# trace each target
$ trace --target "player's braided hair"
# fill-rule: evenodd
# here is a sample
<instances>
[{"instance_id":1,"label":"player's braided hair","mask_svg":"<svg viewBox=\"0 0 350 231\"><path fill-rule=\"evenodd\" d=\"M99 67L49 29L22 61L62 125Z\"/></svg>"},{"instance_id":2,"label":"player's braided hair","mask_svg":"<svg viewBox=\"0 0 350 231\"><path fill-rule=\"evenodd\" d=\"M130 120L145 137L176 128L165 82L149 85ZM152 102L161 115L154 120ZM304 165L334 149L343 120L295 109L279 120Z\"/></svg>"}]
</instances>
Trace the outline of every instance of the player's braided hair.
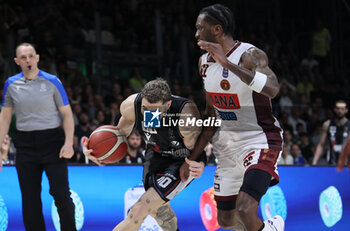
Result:
<instances>
[{"instance_id":1,"label":"player's braided hair","mask_svg":"<svg viewBox=\"0 0 350 231\"><path fill-rule=\"evenodd\" d=\"M232 12L229 8L224 6L220 4L216 4L203 8L200 12L200 14L204 14L205 16L205 21L212 25L221 25L225 34L228 35L233 36L235 29L235 23L234 16Z\"/></svg>"},{"instance_id":2,"label":"player's braided hair","mask_svg":"<svg viewBox=\"0 0 350 231\"><path fill-rule=\"evenodd\" d=\"M171 100L171 91L169 86L165 80L161 78L157 78L157 79L151 81L146 84L142 90L141 95L142 93L142 97L147 99L150 103L156 103L160 101L162 101L162 103L165 103Z\"/></svg>"}]
</instances>

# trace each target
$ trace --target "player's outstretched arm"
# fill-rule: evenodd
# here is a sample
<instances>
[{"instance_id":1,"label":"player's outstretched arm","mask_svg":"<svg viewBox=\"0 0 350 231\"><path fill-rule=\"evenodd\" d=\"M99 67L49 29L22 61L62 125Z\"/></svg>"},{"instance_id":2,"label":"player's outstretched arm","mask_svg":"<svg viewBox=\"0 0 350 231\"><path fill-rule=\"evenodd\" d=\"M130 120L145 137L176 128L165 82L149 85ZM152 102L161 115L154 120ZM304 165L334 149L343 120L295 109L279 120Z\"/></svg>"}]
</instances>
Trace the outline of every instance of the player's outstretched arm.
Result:
<instances>
[{"instance_id":1,"label":"player's outstretched arm","mask_svg":"<svg viewBox=\"0 0 350 231\"><path fill-rule=\"evenodd\" d=\"M214 43L201 40L197 43L201 49L205 50L213 57L215 61L235 74L245 83L251 88L255 91L264 95L270 98L274 98L278 94L279 90L279 84L276 76L274 72L269 68L268 63L268 58L266 54L261 50L255 47L251 48L244 53L243 54L240 61L240 65L233 64L228 60L224 51L221 45L217 43Z\"/></svg>"}]
</instances>

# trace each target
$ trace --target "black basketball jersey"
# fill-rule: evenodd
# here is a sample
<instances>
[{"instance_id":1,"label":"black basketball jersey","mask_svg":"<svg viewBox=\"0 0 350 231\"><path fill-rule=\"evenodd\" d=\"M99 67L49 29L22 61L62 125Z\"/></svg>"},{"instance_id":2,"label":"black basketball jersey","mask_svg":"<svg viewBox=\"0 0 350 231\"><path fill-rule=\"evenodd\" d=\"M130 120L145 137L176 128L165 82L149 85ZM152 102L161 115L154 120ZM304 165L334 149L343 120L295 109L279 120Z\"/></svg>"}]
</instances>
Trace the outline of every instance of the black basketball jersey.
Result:
<instances>
[{"instance_id":1,"label":"black basketball jersey","mask_svg":"<svg viewBox=\"0 0 350 231\"><path fill-rule=\"evenodd\" d=\"M327 158L328 163L333 165L337 164L338 159L341 152L349 134L350 130L350 122L348 119L343 126L337 126L337 125L334 119L332 119L328 128L327 136L329 144L330 149L328 153Z\"/></svg>"},{"instance_id":2,"label":"black basketball jersey","mask_svg":"<svg viewBox=\"0 0 350 231\"><path fill-rule=\"evenodd\" d=\"M172 95L171 99L172 101L171 105L169 109L166 114L161 116L161 126L158 128L153 127L151 128L144 126L144 120L143 116L141 112L141 104L142 96L140 92L136 98L134 102L135 110L135 120L134 129L137 129L139 131L147 145L147 149L151 149L157 154L163 157L169 157L173 159L183 159L186 157L190 156L190 150L186 148L185 144L184 144L182 135L180 133L178 126L174 126L170 121L175 121L180 118L180 114L182 110L186 103L191 101L187 99L182 97ZM163 120L165 121L168 126L163 126Z\"/></svg>"}]
</instances>

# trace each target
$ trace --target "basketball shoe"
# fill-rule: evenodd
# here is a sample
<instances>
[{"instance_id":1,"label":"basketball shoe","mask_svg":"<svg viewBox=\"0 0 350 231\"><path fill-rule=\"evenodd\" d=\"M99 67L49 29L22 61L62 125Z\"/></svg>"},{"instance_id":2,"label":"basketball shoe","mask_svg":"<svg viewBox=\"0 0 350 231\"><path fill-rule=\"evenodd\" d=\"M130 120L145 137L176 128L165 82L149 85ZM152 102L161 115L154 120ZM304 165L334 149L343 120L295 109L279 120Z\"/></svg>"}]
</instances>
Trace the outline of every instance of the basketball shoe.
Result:
<instances>
[{"instance_id":1,"label":"basketball shoe","mask_svg":"<svg viewBox=\"0 0 350 231\"><path fill-rule=\"evenodd\" d=\"M283 219L280 215L276 215L276 216L270 218L265 221L264 222L265 226L263 230L264 231L284 231L284 229L285 223Z\"/></svg>"}]
</instances>

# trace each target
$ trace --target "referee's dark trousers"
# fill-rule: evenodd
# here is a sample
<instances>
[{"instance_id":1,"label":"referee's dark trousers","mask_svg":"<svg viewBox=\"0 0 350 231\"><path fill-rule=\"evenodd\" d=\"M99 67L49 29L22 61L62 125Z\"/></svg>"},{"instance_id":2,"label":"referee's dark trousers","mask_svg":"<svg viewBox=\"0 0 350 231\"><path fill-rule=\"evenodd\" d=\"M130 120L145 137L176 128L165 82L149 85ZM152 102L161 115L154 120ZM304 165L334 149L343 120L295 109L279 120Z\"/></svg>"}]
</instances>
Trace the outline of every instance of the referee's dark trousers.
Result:
<instances>
[{"instance_id":1,"label":"referee's dark trousers","mask_svg":"<svg viewBox=\"0 0 350 231\"><path fill-rule=\"evenodd\" d=\"M68 231L76 230L75 225L75 208L70 195L68 180L68 173L66 159L59 159L59 153L64 141L64 134L62 129L58 128L39 131L33 131L27 132L19 131L15 140L15 145L17 150L16 159L16 166L22 197L22 209L24 225L27 231L46 231L42 210L41 189L42 173L45 172L49 181L50 189L50 193L54 198L60 219L61 231Z\"/></svg>"}]
</instances>

